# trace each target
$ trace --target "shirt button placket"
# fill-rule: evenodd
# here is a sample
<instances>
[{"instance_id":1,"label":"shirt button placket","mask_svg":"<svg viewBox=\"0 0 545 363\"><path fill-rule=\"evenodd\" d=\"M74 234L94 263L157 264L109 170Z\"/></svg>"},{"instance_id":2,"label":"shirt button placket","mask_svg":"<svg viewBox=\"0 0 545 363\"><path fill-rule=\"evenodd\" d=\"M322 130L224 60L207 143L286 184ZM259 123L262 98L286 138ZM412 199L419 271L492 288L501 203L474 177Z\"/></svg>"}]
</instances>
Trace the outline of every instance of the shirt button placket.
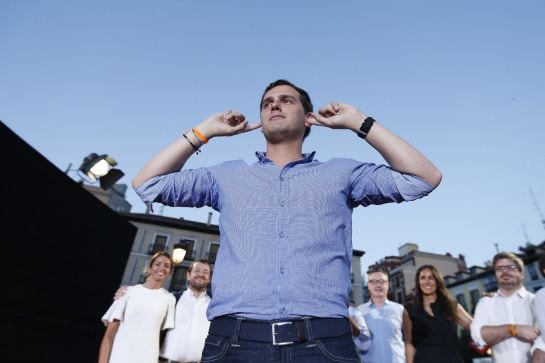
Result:
<instances>
[{"instance_id":1,"label":"shirt button placket","mask_svg":"<svg viewBox=\"0 0 545 363\"><path fill-rule=\"evenodd\" d=\"M280 308L277 312L281 315L287 315L289 298L287 294L289 280L287 277L285 265L289 252L288 215L287 205L289 186L288 179L284 174L287 170L283 169L279 177L279 184L277 204L277 228L279 240L277 253L278 259L278 267L279 304Z\"/></svg>"}]
</instances>

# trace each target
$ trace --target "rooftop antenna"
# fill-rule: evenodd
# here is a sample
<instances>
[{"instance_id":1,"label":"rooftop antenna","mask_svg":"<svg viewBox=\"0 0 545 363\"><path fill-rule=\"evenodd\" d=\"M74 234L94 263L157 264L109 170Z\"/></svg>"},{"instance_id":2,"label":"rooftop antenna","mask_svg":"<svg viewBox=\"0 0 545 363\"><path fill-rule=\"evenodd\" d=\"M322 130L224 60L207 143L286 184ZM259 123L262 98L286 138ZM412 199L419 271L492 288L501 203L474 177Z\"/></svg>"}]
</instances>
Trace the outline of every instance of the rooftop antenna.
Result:
<instances>
[{"instance_id":1,"label":"rooftop antenna","mask_svg":"<svg viewBox=\"0 0 545 363\"><path fill-rule=\"evenodd\" d=\"M522 226L523 234L527 244L530 243L525 223L522 223Z\"/></svg>"},{"instance_id":2,"label":"rooftop antenna","mask_svg":"<svg viewBox=\"0 0 545 363\"><path fill-rule=\"evenodd\" d=\"M529 191L531 195L533 202L533 203L537 210L541 219L544 229L545 229L545 218L542 212L535 196L531 188L530 187Z\"/></svg>"}]
</instances>

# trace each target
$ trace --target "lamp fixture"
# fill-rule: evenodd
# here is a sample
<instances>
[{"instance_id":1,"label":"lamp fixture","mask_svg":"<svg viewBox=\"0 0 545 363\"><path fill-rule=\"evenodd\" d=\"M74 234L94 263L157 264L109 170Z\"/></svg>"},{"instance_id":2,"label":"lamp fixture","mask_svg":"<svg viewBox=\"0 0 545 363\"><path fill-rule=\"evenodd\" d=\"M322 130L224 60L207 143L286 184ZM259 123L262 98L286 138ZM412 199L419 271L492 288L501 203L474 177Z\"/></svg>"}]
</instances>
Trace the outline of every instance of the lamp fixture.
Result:
<instances>
[{"instance_id":1,"label":"lamp fixture","mask_svg":"<svg viewBox=\"0 0 545 363\"><path fill-rule=\"evenodd\" d=\"M179 265L183 260L186 254L186 250L182 248L178 245L174 247L172 255L173 262L177 265Z\"/></svg>"},{"instance_id":2,"label":"lamp fixture","mask_svg":"<svg viewBox=\"0 0 545 363\"><path fill-rule=\"evenodd\" d=\"M100 155L92 153L85 157L77 173L85 180L90 183L93 183L99 180L100 186L104 191L112 187L124 174L121 170L112 168L117 165L116 160L106 154Z\"/></svg>"}]
</instances>

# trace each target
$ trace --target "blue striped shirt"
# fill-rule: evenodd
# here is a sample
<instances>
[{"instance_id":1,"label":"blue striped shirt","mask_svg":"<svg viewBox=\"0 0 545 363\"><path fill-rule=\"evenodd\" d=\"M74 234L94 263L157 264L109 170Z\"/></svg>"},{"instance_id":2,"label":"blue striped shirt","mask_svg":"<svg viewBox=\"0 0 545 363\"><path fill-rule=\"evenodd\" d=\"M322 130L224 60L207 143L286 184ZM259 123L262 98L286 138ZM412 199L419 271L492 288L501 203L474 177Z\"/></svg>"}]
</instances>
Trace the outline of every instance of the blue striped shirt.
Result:
<instances>
[{"instance_id":1,"label":"blue striped shirt","mask_svg":"<svg viewBox=\"0 0 545 363\"><path fill-rule=\"evenodd\" d=\"M156 202L171 206L197 207L208 206L220 212L220 246L215 264L212 285L212 299L207 314L209 319L228 314L235 314L251 318L268 320L306 316L327 317L347 317L351 286L350 273L352 250L352 211L355 206L414 200L428 194L433 188L420 178L396 172L387 166L364 163L342 158L321 162L314 159L314 152L306 155L280 169L262 153L257 153L258 161L250 165L241 160L229 161L212 167L181 171L151 178L136 190L146 204Z\"/></svg>"}]
</instances>

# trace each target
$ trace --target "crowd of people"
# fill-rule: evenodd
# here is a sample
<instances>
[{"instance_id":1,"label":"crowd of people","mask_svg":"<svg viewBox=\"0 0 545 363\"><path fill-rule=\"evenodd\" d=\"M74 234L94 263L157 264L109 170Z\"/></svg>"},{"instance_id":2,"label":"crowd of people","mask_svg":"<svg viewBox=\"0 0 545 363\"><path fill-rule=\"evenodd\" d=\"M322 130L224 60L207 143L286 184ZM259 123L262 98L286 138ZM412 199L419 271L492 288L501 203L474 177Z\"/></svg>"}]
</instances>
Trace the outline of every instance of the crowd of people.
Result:
<instances>
[{"instance_id":1,"label":"crowd of people","mask_svg":"<svg viewBox=\"0 0 545 363\"><path fill-rule=\"evenodd\" d=\"M220 246L212 280L212 299L205 293L212 273L206 261L195 262L188 273L188 290L178 299L161 287L172 271L172 259L164 252L153 257L146 270L147 278L144 284L119 289L112 305L103 318L106 328L99 354L99 362L155 363L160 359L175 362L378 362L458 362L456 326L471 330L477 343L491 345L495 358L502 359L512 347L528 350L516 356L528 360L497 360L501 362L529 362L530 353L539 358L540 330L524 316L520 321L514 318L523 306L532 307L534 295L522 289L503 289L502 280L511 285L524 268L517 263L504 264L507 257L494 260L500 291L486 303L496 308L496 299L509 307L511 314L501 321L493 320L497 313L482 318L492 307L477 308L474 319L448 294L442 277L433 265L421 266L416 276L416 292L413 304L403 306L388 300L388 275L381 271L370 272L368 282L371 300L358 307L351 304L352 212L355 207L415 200L426 196L441 183L442 173L416 148L352 105L332 101L315 112L308 92L283 79L270 83L260 98L260 122L249 124L242 113L232 110L214 114L184 133L150 160L133 179L133 187L151 210L153 203L185 207L208 206L220 212ZM302 146L312 126L352 131L381 155L388 164L380 165L343 158L320 162L315 157L315 152L303 153ZM241 160L228 161L215 166L185 169L186 161L213 138L231 136L260 129L266 141L265 151L256 153L257 161L250 165Z\"/></svg>"},{"instance_id":2,"label":"crowd of people","mask_svg":"<svg viewBox=\"0 0 545 363\"><path fill-rule=\"evenodd\" d=\"M388 274L382 271L372 272L368 275L368 289L371 299L358 307L365 320L369 334L355 342L361 361L367 363L390 362L400 363L463 362L460 352L459 327L471 332L471 337L481 353L490 348L494 362L503 363L529 363L545 362L545 339L543 322L545 318L545 287L533 295L523 287L524 265L521 259L512 253L498 253L492 261L499 288L497 292L485 293L478 303L473 317L452 297L446 288L444 280L436 267L429 265L420 266L416 271L414 299L404 307L387 299L388 283ZM545 279L545 254L540 257L539 264L540 271ZM369 338L368 348L360 349L359 344Z\"/></svg>"}]
</instances>

